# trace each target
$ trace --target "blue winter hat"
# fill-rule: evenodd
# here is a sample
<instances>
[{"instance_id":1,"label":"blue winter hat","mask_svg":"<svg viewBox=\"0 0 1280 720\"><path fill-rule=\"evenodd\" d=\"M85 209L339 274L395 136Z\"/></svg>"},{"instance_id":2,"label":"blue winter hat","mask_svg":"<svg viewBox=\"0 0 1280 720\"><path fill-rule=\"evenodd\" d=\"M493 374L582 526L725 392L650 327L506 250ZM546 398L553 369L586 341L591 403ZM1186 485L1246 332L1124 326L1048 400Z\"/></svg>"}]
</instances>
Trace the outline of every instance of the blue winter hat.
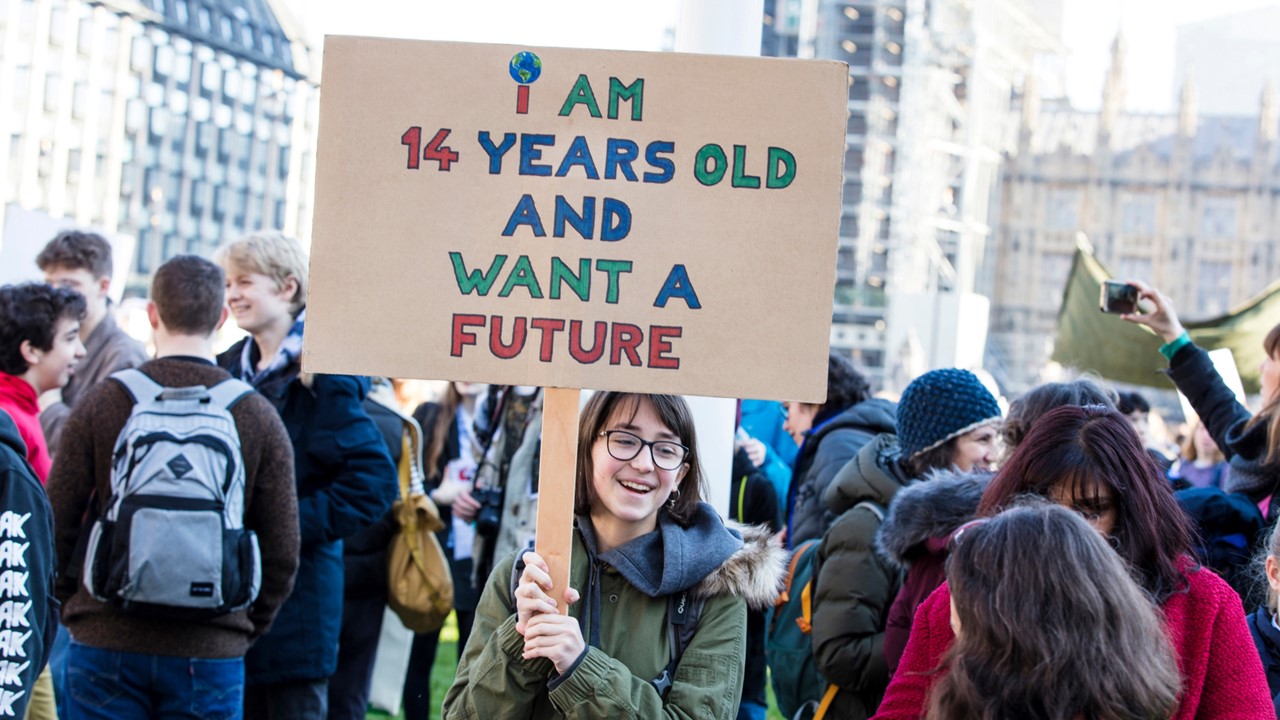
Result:
<instances>
[{"instance_id":1,"label":"blue winter hat","mask_svg":"<svg viewBox=\"0 0 1280 720\"><path fill-rule=\"evenodd\" d=\"M934 448L954 438L1001 417L998 402L973 373L962 369L948 368L927 372L911 382L902 395L897 408L897 433L903 456L909 458Z\"/></svg>"}]
</instances>

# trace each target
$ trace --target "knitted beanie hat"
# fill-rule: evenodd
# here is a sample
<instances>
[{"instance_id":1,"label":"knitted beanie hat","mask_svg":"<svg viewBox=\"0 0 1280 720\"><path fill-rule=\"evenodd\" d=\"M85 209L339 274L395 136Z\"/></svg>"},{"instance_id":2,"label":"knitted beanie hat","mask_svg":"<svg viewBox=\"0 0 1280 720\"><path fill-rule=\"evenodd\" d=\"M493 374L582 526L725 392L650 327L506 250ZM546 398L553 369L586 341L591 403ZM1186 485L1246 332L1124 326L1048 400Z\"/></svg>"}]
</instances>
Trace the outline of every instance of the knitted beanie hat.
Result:
<instances>
[{"instance_id":1,"label":"knitted beanie hat","mask_svg":"<svg viewBox=\"0 0 1280 720\"><path fill-rule=\"evenodd\" d=\"M1000 409L996 400L974 374L966 370L948 368L929 371L912 381L902 395L897 408L897 433L903 456L909 458L938 446L955 437L965 433L1000 417Z\"/></svg>"}]
</instances>

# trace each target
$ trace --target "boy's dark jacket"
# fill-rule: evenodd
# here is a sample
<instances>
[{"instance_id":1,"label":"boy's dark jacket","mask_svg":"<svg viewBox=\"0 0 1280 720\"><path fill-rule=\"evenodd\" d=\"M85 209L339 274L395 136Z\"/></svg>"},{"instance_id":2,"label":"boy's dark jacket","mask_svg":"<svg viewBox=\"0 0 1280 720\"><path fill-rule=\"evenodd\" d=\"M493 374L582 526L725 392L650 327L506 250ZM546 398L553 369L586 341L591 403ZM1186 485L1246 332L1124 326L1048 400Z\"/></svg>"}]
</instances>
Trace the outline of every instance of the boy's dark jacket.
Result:
<instances>
[{"instance_id":1,"label":"boy's dark jacket","mask_svg":"<svg viewBox=\"0 0 1280 720\"><path fill-rule=\"evenodd\" d=\"M53 597L54 563L52 511L44 490L26 460L26 448L11 417L0 409L0 542L4 551L0 553L0 571L10 580L0 584L0 634L8 635L8 641L0 646L0 664L21 668L14 673L5 672L0 679L0 693L10 695L22 693L8 706L16 717L23 717L35 680L46 664L57 621L57 602Z\"/></svg>"},{"instance_id":2,"label":"boy's dark jacket","mask_svg":"<svg viewBox=\"0 0 1280 720\"><path fill-rule=\"evenodd\" d=\"M279 611L272 629L255 643L246 656L246 683L252 685L323 679L335 673L344 583L343 539L382 519L398 493L397 474L388 456L382 435L360 405L369 389L369 380L348 375L302 375L287 384L280 414L294 449L301 549L294 591ZM245 339L218 356L218 363L226 369L239 362Z\"/></svg>"}]
</instances>

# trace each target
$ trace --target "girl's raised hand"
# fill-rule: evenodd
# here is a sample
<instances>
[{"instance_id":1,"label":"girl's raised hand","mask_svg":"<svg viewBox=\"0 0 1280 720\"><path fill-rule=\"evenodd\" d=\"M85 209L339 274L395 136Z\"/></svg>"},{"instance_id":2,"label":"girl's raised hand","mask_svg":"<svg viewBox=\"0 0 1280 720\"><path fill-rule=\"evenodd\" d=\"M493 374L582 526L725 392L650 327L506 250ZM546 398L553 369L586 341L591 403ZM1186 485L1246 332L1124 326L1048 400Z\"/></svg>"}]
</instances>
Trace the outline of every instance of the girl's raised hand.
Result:
<instances>
[{"instance_id":1,"label":"girl's raised hand","mask_svg":"<svg viewBox=\"0 0 1280 720\"><path fill-rule=\"evenodd\" d=\"M530 551L523 555L525 566L515 593L517 619L516 630L527 638L526 630L531 619L541 614L559 615L559 610L555 602L548 593L553 589L547 564L536 552ZM564 592L564 600L568 606L578 601L579 593L572 588L567 588Z\"/></svg>"},{"instance_id":2,"label":"girl's raised hand","mask_svg":"<svg viewBox=\"0 0 1280 720\"><path fill-rule=\"evenodd\" d=\"M523 658L528 659L540 657L549 659L553 664L557 673L562 674L568 671L582 654L585 646L577 619L569 616L556 613L541 613L532 617L526 625L524 633L525 641Z\"/></svg>"}]
</instances>

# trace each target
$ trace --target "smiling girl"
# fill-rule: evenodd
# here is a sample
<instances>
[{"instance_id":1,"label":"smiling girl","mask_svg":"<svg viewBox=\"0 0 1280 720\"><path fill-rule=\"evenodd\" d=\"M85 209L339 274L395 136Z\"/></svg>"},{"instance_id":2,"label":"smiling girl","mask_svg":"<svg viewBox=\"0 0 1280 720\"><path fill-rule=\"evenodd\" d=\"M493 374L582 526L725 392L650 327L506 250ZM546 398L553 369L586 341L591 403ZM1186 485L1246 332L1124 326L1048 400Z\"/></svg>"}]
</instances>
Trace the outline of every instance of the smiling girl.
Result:
<instances>
[{"instance_id":1,"label":"smiling girl","mask_svg":"<svg viewBox=\"0 0 1280 720\"><path fill-rule=\"evenodd\" d=\"M703 484L692 415L686 402L678 396L607 392L594 394L581 413L575 499L575 530L569 589L552 588L545 562L531 550L504 560L492 572L477 609L474 627L444 706L445 718L674 717L733 718L743 681L747 605L761 609L774 602L784 570L785 554L764 528L726 526L712 507L701 501ZM697 626L682 653L675 652L679 622L692 620ZM570 615L557 613L558 600L569 604Z\"/></svg>"}]
</instances>

